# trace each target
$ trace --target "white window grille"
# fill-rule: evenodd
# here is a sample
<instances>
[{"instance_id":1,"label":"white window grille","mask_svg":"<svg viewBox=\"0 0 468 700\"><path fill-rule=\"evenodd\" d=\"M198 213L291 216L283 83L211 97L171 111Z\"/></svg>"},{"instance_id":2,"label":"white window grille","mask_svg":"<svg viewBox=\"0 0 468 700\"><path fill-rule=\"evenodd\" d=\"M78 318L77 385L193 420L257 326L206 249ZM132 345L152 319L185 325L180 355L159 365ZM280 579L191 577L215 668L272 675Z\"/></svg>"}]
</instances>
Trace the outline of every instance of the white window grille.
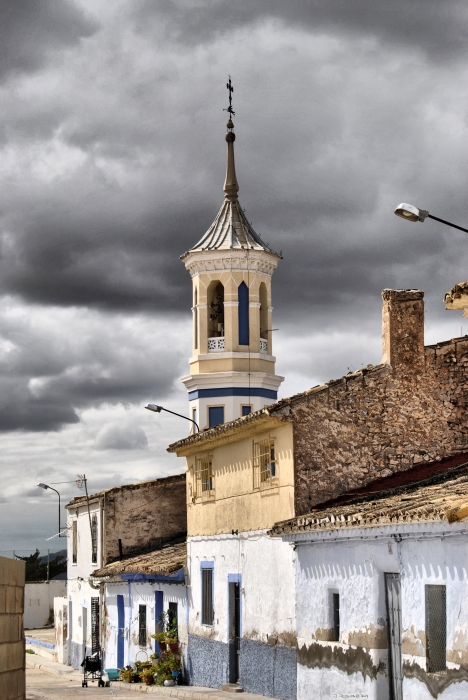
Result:
<instances>
[{"instance_id":1,"label":"white window grille","mask_svg":"<svg viewBox=\"0 0 468 700\"><path fill-rule=\"evenodd\" d=\"M261 338L260 341L260 352L266 354L267 352L267 340Z\"/></svg>"},{"instance_id":2,"label":"white window grille","mask_svg":"<svg viewBox=\"0 0 468 700\"><path fill-rule=\"evenodd\" d=\"M257 489L262 487L275 485L277 482L277 463L275 451L274 439L270 437L269 438L253 443L253 465L254 487Z\"/></svg>"},{"instance_id":3,"label":"white window grille","mask_svg":"<svg viewBox=\"0 0 468 700\"><path fill-rule=\"evenodd\" d=\"M223 352L225 349L225 341L224 337L216 337L212 338L208 338L208 352Z\"/></svg>"}]
</instances>

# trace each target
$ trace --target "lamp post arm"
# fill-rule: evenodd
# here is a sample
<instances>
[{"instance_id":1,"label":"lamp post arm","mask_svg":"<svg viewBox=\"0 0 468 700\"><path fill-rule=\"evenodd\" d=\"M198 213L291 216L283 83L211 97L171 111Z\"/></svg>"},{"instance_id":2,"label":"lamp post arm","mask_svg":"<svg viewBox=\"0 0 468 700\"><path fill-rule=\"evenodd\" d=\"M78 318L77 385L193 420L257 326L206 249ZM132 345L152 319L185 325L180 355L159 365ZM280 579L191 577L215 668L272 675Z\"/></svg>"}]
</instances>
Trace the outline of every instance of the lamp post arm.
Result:
<instances>
[{"instance_id":1,"label":"lamp post arm","mask_svg":"<svg viewBox=\"0 0 468 700\"><path fill-rule=\"evenodd\" d=\"M167 412L177 416L180 417L181 417L191 422L196 426L197 430L197 432L201 432L200 431L198 424L195 421L188 417L169 410L170 409L163 408L161 405L160 409Z\"/></svg>"},{"instance_id":2,"label":"lamp post arm","mask_svg":"<svg viewBox=\"0 0 468 700\"><path fill-rule=\"evenodd\" d=\"M61 497L59 492L55 489L52 486L48 485L48 488L56 493L57 493L59 501L58 520L58 525L59 527L58 532L58 536L62 538L61 531L61 522L60 524L61 518Z\"/></svg>"},{"instance_id":3,"label":"lamp post arm","mask_svg":"<svg viewBox=\"0 0 468 700\"><path fill-rule=\"evenodd\" d=\"M427 213L427 217L454 228L455 228L464 232L468 233L468 229L463 228L459 226L437 217Z\"/></svg>"}]
</instances>

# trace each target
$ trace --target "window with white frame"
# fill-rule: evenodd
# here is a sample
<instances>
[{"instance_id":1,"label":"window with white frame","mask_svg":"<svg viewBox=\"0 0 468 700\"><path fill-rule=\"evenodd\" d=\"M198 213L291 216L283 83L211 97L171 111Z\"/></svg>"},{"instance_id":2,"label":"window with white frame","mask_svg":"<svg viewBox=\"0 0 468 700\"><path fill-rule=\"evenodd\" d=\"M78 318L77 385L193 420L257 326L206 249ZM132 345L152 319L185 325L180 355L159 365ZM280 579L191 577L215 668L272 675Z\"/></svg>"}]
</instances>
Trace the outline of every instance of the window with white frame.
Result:
<instances>
[{"instance_id":1,"label":"window with white frame","mask_svg":"<svg viewBox=\"0 0 468 700\"><path fill-rule=\"evenodd\" d=\"M75 564L77 563L77 520L73 520L72 525L72 563Z\"/></svg>"},{"instance_id":2,"label":"window with white frame","mask_svg":"<svg viewBox=\"0 0 468 700\"><path fill-rule=\"evenodd\" d=\"M212 463L212 455L206 455L196 459L195 482L195 494L196 498L200 498L204 496L210 496L214 490L214 483Z\"/></svg>"},{"instance_id":3,"label":"window with white frame","mask_svg":"<svg viewBox=\"0 0 468 700\"><path fill-rule=\"evenodd\" d=\"M253 443L253 462L254 484L254 488L260 488L264 486L272 485L278 475L277 470L277 463L275 449L274 438L270 437Z\"/></svg>"}]
</instances>

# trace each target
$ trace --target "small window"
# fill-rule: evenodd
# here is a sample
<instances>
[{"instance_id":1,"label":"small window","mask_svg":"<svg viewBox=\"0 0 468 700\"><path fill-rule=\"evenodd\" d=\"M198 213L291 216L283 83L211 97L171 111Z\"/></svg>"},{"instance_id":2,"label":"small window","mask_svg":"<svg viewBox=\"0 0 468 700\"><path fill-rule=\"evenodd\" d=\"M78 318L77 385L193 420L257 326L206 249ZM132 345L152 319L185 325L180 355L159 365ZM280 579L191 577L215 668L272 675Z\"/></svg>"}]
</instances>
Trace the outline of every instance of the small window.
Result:
<instances>
[{"instance_id":1,"label":"small window","mask_svg":"<svg viewBox=\"0 0 468 700\"><path fill-rule=\"evenodd\" d=\"M249 345L249 289L243 281L238 288L238 335L239 345Z\"/></svg>"},{"instance_id":2,"label":"small window","mask_svg":"<svg viewBox=\"0 0 468 700\"><path fill-rule=\"evenodd\" d=\"M249 415L252 411L252 409L251 405L242 405L241 410L242 411L241 414L243 416Z\"/></svg>"},{"instance_id":3,"label":"small window","mask_svg":"<svg viewBox=\"0 0 468 700\"><path fill-rule=\"evenodd\" d=\"M214 613L213 608L213 568L204 568L201 570L202 578L202 601L201 624L213 626Z\"/></svg>"},{"instance_id":4,"label":"small window","mask_svg":"<svg viewBox=\"0 0 468 700\"><path fill-rule=\"evenodd\" d=\"M333 601L333 630L334 636L333 641L340 642L340 597L338 593L333 593L332 599Z\"/></svg>"},{"instance_id":5,"label":"small window","mask_svg":"<svg viewBox=\"0 0 468 700\"><path fill-rule=\"evenodd\" d=\"M147 647L147 638L146 615L146 605L139 605L139 647Z\"/></svg>"},{"instance_id":6,"label":"small window","mask_svg":"<svg viewBox=\"0 0 468 700\"><path fill-rule=\"evenodd\" d=\"M194 424L192 426L192 430L193 434L198 433L197 428L195 424L198 424L197 417L197 410L198 409L194 408L192 410L192 419L194 422Z\"/></svg>"},{"instance_id":7,"label":"small window","mask_svg":"<svg viewBox=\"0 0 468 700\"><path fill-rule=\"evenodd\" d=\"M212 457L209 455L201 458L197 458L196 463L196 497L199 498L205 495L209 495L213 490L213 480Z\"/></svg>"},{"instance_id":8,"label":"small window","mask_svg":"<svg viewBox=\"0 0 468 700\"><path fill-rule=\"evenodd\" d=\"M209 428L216 427L216 426L224 423L224 406L215 406L213 407L209 407Z\"/></svg>"},{"instance_id":9,"label":"small window","mask_svg":"<svg viewBox=\"0 0 468 700\"><path fill-rule=\"evenodd\" d=\"M168 609L168 620L170 629L175 633L178 639L178 604L175 602L169 602Z\"/></svg>"},{"instance_id":10,"label":"small window","mask_svg":"<svg viewBox=\"0 0 468 700\"><path fill-rule=\"evenodd\" d=\"M277 465L274 441L271 437L270 438L253 443L253 457L254 479L254 488L259 488L263 485L271 484L273 479L277 476Z\"/></svg>"},{"instance_id":11,"label":"small window","mask_svg":"<svg viewBox=\"0 0 468 700\"><path fill-rule=\"evenodd\" d=\"M425 585L425 592L426 618L426 648L427 670L430 673L438 673L446 671L446 586L442 585Z\"/></svg>"},{"instance_id":12,"label":"small window","mask_svg":"<svg viewBox=\"0 0 468 700\"><path fill-rule=\"evenodd\" d=\"M76 564L77 562L77 520L74 520L72 524L72 563Z\"/></svg>"},{"instance_id":13,"label":"small window","mask_svg":"<svg viewBox=\"0 0 468 700\"><path fill-rule=\"evenodd\" d=\"M194 348L198 350L198 293L197 289L195 289L194 300Z\"/></svg>"},{"instance_id":14,"label":"small window","mask_svg":"<svg viewBox=\"0 0 468 700\"><path fill-rule=\"evenodd\" d=\"M97 563L98 539L98 526L97 515L93 514L91 521L91 528L92 550L92 563Z\"/></svg>"}]
</instances>

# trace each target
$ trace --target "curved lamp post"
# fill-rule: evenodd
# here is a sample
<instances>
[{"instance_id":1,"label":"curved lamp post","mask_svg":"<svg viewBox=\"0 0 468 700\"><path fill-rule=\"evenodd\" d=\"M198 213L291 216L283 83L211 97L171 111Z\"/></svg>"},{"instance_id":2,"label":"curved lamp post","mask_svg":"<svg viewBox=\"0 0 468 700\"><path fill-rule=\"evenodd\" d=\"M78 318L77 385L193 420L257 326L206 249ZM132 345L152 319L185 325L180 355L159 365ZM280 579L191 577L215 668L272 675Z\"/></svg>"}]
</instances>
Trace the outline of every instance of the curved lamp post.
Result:
<instances>
[{"instance_id":1,"label":"curved lamp post","mask_svg":"<svg viewBox=\"0 0 468 700\"><path fill-rule=\"evenodd\" d=\"M395 209L394 214L408 221L413 222L419 221L424 222L425 218L430 218L444 224L468 233L468 230L452 223L429 214L427 210L420 209L410 204L402 203Z\"/></svg>"},{"instance_id":2,"label":"curved lamp post","mask_svg":"<svg viewBox=\"0 0 468 700\"><path fill-rule=\"evenodd\" d=\"M50 489L56 493L57 493L59 501L58 506L59 507L58 514L58 527L59 525L58 536L60 537L64 537L67 535L62 535L61 532L60 518L61 512L60 507L61 509L61 499L60 494L56 489L51 486L44 483L40 483L39 482L38 487L45 489L45 490Z\"/></svg>"},{"instance_id":3,"label":"curved lamp post","mask_svg":"<svg viewBox=\"0 0 468 700\"><path fill-rule=\"evenodd\" d=\"M199 432L199 427L197 423L193 420L181 414L179 414L163 407L158 405L152 404L148 404L148 405L144 407L148 410L158 413L162 411L164 411L185 419L191 422L196 426L197 432Z\"/></svg>"}]
</instances>

